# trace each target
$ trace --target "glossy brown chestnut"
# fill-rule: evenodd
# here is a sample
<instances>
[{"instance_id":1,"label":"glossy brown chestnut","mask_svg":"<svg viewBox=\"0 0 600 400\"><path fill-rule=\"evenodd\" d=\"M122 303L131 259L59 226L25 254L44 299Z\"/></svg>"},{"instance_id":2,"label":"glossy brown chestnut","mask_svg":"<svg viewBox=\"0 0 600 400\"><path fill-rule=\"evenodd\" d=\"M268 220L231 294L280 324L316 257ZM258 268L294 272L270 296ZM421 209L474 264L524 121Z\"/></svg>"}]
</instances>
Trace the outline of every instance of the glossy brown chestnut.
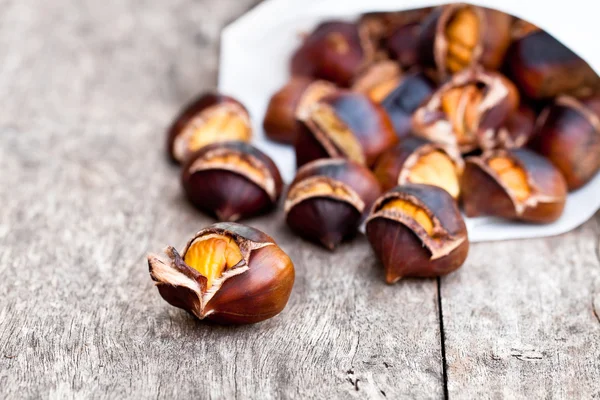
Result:
<instances>
[{"instance_id":1,"label":"glossy brown chestnut","mask_svg":"<svg viewBox=\"0 0 600 400\"><path fill-rule=\"evenodd\" d=\"M397 143L398 139L394 132L393 126L387 114L383 108L363 94L346 91L327 96L307 109L305 113L299 115L299 127L298 136L295 144L297 165L301 166L316 159L341 157L350 159L361 164L372 165L376 159L383 151Z\"/></svg>"},{"instance_id":2,"label":"glossy brown chestnut","mask_svg":"<svg viewBox=\"0 0 600 400\"><path fill-rule=\"evenodd\" d=\"M590 97L579 100L572 97L561 96L541 114L539 121L539 126L531 144L532 148L549 159L563 174L571 191L582 187L594 177L600 169L600 96Z\"/></svg>"},{"instance_id":3,"label":"glossy brown chestnut","mask_svg":"<svg viewBox=\"0 0 600 400\"><path fill-rule=\"evenodd\" d=\"M468 217L486 216L493 216L516 220L538 223L550 223L555 221L563 214L567 193L567 187L564 178L558 169L549 161L543 157L527 149L517 149L513 150L498 150L487 152L480 156L467 158L465 169L461 181L461 186L464 210Z\"/></svg>"},{"instance_id":4,"label":"glossy brown chestnut","mask_svg":"<svg viewBox=\"0 0 600 400\"><path fill-rule=\"evenodd\" d=\"M359 20L359 26L367 31L372 42L380 45L384 44L391 35L397 30L408 25L417 25L425 19L431 12L432 8L421 8L417 9L394 12L374 12L363 14Z\"/></svg>"},{"instance_id":5,"label":"glossy brown chestnut","mask_svg":"<svg viewBox=\"0 0 600 400\"><path fill-rule=\"evenodd\" d=\"M397 62L388 60L384 60L373 64L356 78L352 86L353 91L365 94L374 101L378 103L382 102L398 85L401 81L402 77L402 72Z\"/></svg>"},{"instance_id":6,"label":"glossy brown chestnut","mask_svg":"<svg viewBox=\"0 0 600 400\"><path fill-rule=\"evenodd\" d=\"M459 180L463 167L463 159L454 157L447 152L442 145L436 144L420 138L410 136L402 139L400 143L382 154L375 165L374 172L384 191L389 190L397 186L409 183L434 185L445 190L455 199L460 197L460 187Z\"/></svg>"},{"instance_id":7,"label":"glossy brown chestnut","mask_svg":"<svg viewBox=\"0 0 600 400\"><path fill-rule=\"evenodd\" d=\"M286 85L271 98L266 114L263 125L266 135L269 139L286 144L294 144L298 130L296 116L300 109L306 108L327 95L334 93L337 89L332 83L320 80L316 82L310 78L300 77L293 77Z\"/></svg>"},{"instance_id":8,"label":"glossy brown chestnut","mask_svg":"<svg viewBox=\"0 0 600 400\"><path fill-rule=\"evenodd\" d=\"M386 281L391 284L405 277L419 277L426 278L437 277L455 271L463 265L468 255L469 243L466 226L456 203L446 191L435 186L408 184L396 188L384 194L375 204L366 223L366 233L375 253L384 266Z\"/></svg>"},{"instance_id":9,"label":"glossy brown chestnut","mask_svg":"<svg viewBox=\"0 0 600 400\"><path fill-rule=\"evenodd\" d=\"M209 93L201 95L184 108L169 128L167 146L169 154L173 161L180 163L185 162L189 155L207 145L218 142L229 141L250 141L252 134L252 128L249 114L244 106L236 100L227 96Z\"/></svg>"},{"instance_id":10,"label":"glossy brown chestnut","mask_svg":"<svg viewBox=\"0 0 600 400\"><path fill-rule=\"evenodd\" d=\"M525 146L531 139L534 133L536 121L536 114L531 107L523 104L513 113L509 116L504 125L500 128L496 134L492 134L484 140L480 141L480 144L484 150L496 148L503 149L521 148Z\"/></svg>"},{"instance_id":11,"label":"glossy brown chestnut","mask_svg":"<svg viewBox=\"0 0 600 400\"><path fill-rule=\"evenodd\" d=\"M207 146L192 155L184 166L182 173L182 185L189 200L199 209L217 217L220 221L233 221L254 216L269 211L275 207L282 191L283 183L279 172L273 161L266 155L249 144L242 142L224 142Z\"/></svg>"},{"instance_id":12,"label":"glossy brown chestnut","mask_svg":"<svg viewBox=\"0 0 600 400\"><path fill-rule=\"evenodd\" d=\"M548 33L540 30L532 32L513 43L507 55L507 64L510 71L510 75L521 91L531 98L536 99L546 99L555 97L562 94L569 94L577 96L584 96L589 94L600 86L600 78L586 62Z\"/></svg>"},{"instance_id":13,"label":"glossy brown chestnut","mask_svg":"<svg viewBox=\"0 0 600 400\"><path fill-rule=\"evenodd\" d=\"M385 45L391 57L396 60L405 69L409 69L416 65L420 62L419 49L418 43L421 32L422 24L419 22L409 24L399 27L391 33Z\"/></svg>"},{"instance_id":14,"label":"glossy brown chestnut","mask_svg":"<svg viewBox=\"0 0 600 400\"><path fill-rule=\"evenodd\" d=\"M422 65L436 68L439 81L444 82L450 75L476 65L481 65L488 69L497 69L502 65L506 53L510 45L513 18L505 13L498 11L466 4L451 4L436 9L423 23L422 31L419 40L419 52Z\"/></svg>"},{"instance_id":15,"label":"glossy brown chestnut","mask_svg":"<svg viewBox=\"0 0 600 400\"><path fill-rule=\"evenodd\" d=\"M309 77L315 79L321 79L333 82L340 87L349 87L356 76L374 61L376 51L375 46L371 41L368 32L355 23L339 21L327 21L322 23L306 38L300 48L294 54L291 61L291 75Z\"/></svg>"},{"instance_id":16,"label":"glossy brown chestnut","mask_svg":"<svg viewBox=\"0 0 600 400\"><path fill-rule=\"evenodd\" d=\"M342 240L347 239L355 235L359 226L370 207L381 192L379 184L373 174L366 167L345 159L321 159L310 163L300 168L290 187L285 204L286 222L298 234L307 239L321 244L332 251Z\"/></svg>"},{"instance_id":17,"label":"glossy brown chestnut","mask_svg":"<svg viewBox=\"0 0 600 400\"><path fill-rule=\"evenodd\" d=\"M413 127L416 134L432 141L446 145L451 149L464 154L480 148L487 148L494 147L497 140L498 131L504 126L511 115L517 110L519 103L519 95L515 86L501 74L493 72L487 72L480 68L474 68L457 74L446 84L441 87L426 103L415 112L413 120Z\"/></svg>"},{"instance_id":18,"label":"glossy brown chestnut","mask_svg":"<svg viewBox=\"0 0 600 400\"><path fill-rule=\"evenodd\" d=\"M413 72L404 76L402 81L394 91L390 93L387 97L381 104L390 118L397 136L402 138L408 135L412 132L412 123L413 113L429 99L435 90L434 84L422 72Z\"/></svg>"},{"instance_id":19,"label":"glossy brown chestnut","mask_svg":"<svg viewBox=\"0 0 600 400\"><path fill-rule=\"evenodd\" d=\"M218 223L200 231L188 242L181 256L173 247L167 247L165 252L169 259L163 259L153 254L148 255L148 263L151 277L155 282L161 296L171 305L186 310L201 320L205 319L223 324L246 324L259 322L273 317L281 312L287 304L294 283L295 273L293 263L287 255L279 248L271 237L253 228L233 223Z\"/></svg>"}]
</instances>

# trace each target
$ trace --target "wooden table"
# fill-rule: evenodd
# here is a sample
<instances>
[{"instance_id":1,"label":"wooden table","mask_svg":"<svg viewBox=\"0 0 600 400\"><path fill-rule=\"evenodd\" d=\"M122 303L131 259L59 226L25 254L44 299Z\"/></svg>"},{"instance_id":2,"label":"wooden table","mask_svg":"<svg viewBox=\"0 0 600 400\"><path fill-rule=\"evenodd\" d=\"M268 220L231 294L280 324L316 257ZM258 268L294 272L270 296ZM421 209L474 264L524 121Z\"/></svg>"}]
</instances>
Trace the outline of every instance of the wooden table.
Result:
<instances>
[{"instance_id":1,"label":"wooden table","mask_svg":"<svg viewBox=\"0 0 600 400\"><path fill-rule=\"evenodd\" d=\"M145 254L171 244L179 246L194 232L212 222L185 202L178 183L178 169L164 159L164 130L180 106L199 92L215 86L219 31L258 0L52 0L0 0L0 202L0 398L9 398L339 398L600 398L600 215L572 233L557 238L474 245L467 263L460 271L440 280L408 280L391 287L383 283L381 269L363 236L331 253L301 240L287 231L281 213L249 222L274 236L295 262L298 277L289 305L279 317L257 325L232 328L207 325L164 303L148 276Z\"/></svg>"}]
</instances>

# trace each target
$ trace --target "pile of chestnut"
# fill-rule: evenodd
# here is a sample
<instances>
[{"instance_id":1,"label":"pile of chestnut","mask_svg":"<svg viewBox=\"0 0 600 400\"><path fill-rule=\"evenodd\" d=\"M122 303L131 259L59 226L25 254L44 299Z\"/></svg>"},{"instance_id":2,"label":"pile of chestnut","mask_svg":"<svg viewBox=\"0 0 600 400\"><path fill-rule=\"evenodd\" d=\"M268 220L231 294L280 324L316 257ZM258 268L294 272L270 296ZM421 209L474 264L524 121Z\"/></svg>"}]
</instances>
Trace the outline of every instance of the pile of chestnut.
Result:
<instances>
[{"instance_id":1,"label":"pile of chestnut","mask_svg":"<svg viewBox=\"0 0 600 400\"><path fill-rule=\"evenodd\" d=\"M265 134L272 140L294 146L298 170L295 178L287 190L283 206L288 226L299 235L331 249L356 235L362 223L375 253L382 262L388 284L405 277L436 277L456 270L465 262L470 244L460 206L468 217L489 216L541 224L554 222L562 215L568 192L582 188L600 170L600 78L587 63L546 32L529 23L499 11L463 4L453 4L435 8L365 14L355 22L325 21L305 37L290 61L291 80L271 98L264 121ZM249 144L253 135L249 113L239 101L223 95L211 94L200 96L183 110L169 130L168 149L171 158L182 165L182 184L187 197L199 209L225 222L211 226L195 236L180 256L174 248L167 248L168 262L149 255L150 272L165 300L198 316L224 322L255 322L274 316L285 306L294 281L293 263L268 235L233 222L275 210L285 187L276 165L266 154Z\"/></svg>"}]
</instances>

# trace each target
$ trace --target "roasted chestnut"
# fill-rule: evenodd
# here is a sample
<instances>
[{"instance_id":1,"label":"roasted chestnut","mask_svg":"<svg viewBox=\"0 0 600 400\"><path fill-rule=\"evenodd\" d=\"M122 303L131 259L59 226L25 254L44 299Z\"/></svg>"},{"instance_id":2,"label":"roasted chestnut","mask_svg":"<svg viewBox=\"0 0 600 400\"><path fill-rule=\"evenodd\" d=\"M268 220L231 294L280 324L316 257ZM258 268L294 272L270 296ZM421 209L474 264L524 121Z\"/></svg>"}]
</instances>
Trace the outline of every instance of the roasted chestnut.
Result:
<instances>
[{"instance_id":1,"label":"roasted chestnut","mask_svg":"<svg viewBox=\"0 0 600 400\"><path fill-rule=\"evenodd\" d=\"M395 134L391 121L383 108L363 94L350 92L339 92L326 97L306 109L304 113L299 113L299 130L295 146L297 166L301 166L316 159L342 157L370 166L383 151L397 143L398 139Z\"/></svg>"},{"instance_id":2,"label":"roasted chestnut","mask_svg":"<svg viewBox=\"0 0 600 400\"><path fill-rule=\"evenodd\" d=\"M372 42L381 45L385 44L387 40L396 30L409 25L414 25L418 24L430 14L432 8L421 8L417 9L392 12L374 12L363 14L359 20L359 26L367 32Z\"/></svg>"},{"instance_id":3,"label":"roasted chestnut","mask_svg":"<svg viewBox=\"0 0 600 400\"><path fill-rule=\"evenodd\" d=\"M536 114L532 108L522 103L521 106L512 114L508 117L504 125L498 130L496 134L490 132L489 136L480 142L480 144L484 150L496 148L505 149L519 148L525 146L531 139L534 133L536 121Z\"/></svg>"},{"instance_id":4,"label":"roasted chestnut","mask_svg":"<svg viewBox=\"0 0 600 400\"><path fill-rule=\"evenodd\" d=\"M464 210L468 217L486 216L493 216L516 220L538 223L550 223L555 221L563 214L567 193L567 187L564 178L560 172L551 162L527 149L516 149L514 150L496 150L485 153L481 156L470 157L466 159L466 165L461 180L461 187Z\"/></svg>"},{"instance_id":5,"label":"roasted chestnut","mask_svg":"<svg viewBox=\"0 0 600 400\"><path fill-rule=\"evenodd\" d=\"M422 184L437 186L447 191L454 199L458 199L460 194L459 178L462 172L463 166L462 159L451 156L442 145L432 143L423 139L410 136L402 139L400 143L382 154L375 165L374 172L384 191L389 190L397 186L409 183Z\"/></svg>"},{"instance_id":6,"label":"roasted chestnut","mask_svg":"<svg viewBox=\"0 0 600 400\"><path fill-rule=\"evenodd\" d=\"M282 192L283 182L277 167L269 157L249 144L242 142L224 142L207 146L192 155L184 165L181 179L184 190L189 200L199 209L217 217L220 221L234 221L264 213L274 208Z\"/></svg>"},{"instance_id":7,"label":"roasted chestnut","mask_svg":"<svg viewBox=\"0 0 600 400\"><path fill-rule=\"evenodd\" d=\"M515 86L501 74L493 72L488 72L477 67L454 75L450 82L444 85L420 108L414 113L413 126L416 134L435 142L444 144L458 152L468 153L479 148L495 148L498 131L504 126L511 115L517 110L519 103L519 95Z\"/></svg>"},{"instance_id":8,"label":"roasted chestnut","mask_svg":"<svg viewBox=\"0 0 600 400\"><path fill-rule=\"evenodd\" d=\"M343 240L355 235L369 208L381 192L379 184L373 174L366 167L345 159L321 159L310 163L300 168L295 179L290 186L285 204L286 222L299 235L309 240L317 242L332 250Z\"/></svg>"},{"instance_id":9,"label":"roasted chestnut","mask_svg":"<svg viewBox=\"0 0 600 400\"><path fill-rule=\"evenodd\" d=\"M322 23L309 35L305 38L304 42L291 58L291 75L309 77L315 79L323 79L333 82L340 87L349 87L356 76L374 61L376 49L365 29L360 29L359 24L340 21L327 21Z\"/></svg>"},{"instance_id":10,"label":"roasted chestnut","mask_svg":"<svg viewBox=\"0 0 600 400\"><path fill-rule=\"evenodd\" d=\"M296 117L299 110L306 108L327 95L334 93L337 89L332 83L325 81L315 81L310 78L300 77L293 77L284 87L271 98L266 114L263 125L266 136L272 140L287 144L294 144L296 137L298 128L297 127Z\"/></svg>"},{"instance_id":11,"label":"roasted chestnut","mask_svg":"<svg viewBox=\"0 0 600 400\"><path fill-rule=\"evenodd\" d=\"M418 22L409 24L399 27L391 33L385 45L391 57L396 60L404 69L408 69L418 64L420 60L418 42L421 32L422 23Z\"/></svg>"},{"instance_id":12,"label":"roasted chestnut","mask_svg":"<svg viewBox=\"0 0 600 400\"><path fill-rule=\"evenodd\" d=\"M540 30L534 30L513 43L507 55L507 63L510 75L521 91L531 98L536 99L546 99L555 97L562 94L569 94L577 96L585 96L589 94L600 86L600 77L585 61L547 32Z\"/></svg>"},{"instance_id":13,"label":"roasted chestnut","mask_svg":"<svg viewBox=\"0 0 600 400\"><path fill-rule=\"evenodd\" d=\"M384 60L373 64L363 73L356 78L352 86L352 90L366 95L374 101L379 103L385 99L398 85L401 81L402 77L402 72L397 62L388 60Z\"/></svg>"},{"instance_id":14,"label":"roasted chestnut","mask_svg":"<svg viewBox=\"0 0 600 400\"><path fill-rule=\"evenodd\" d=\"M229 141L250 141L252 134L252 128L249 114L246 109L239 101L227 96L209 93L201 95L185 107L177 117L169 129L167 146L170 157L176 162L181 163L185 162L189 155L207 145L218 142Z\"/></svg>"},{"instance_id":15,"label":"roasted chestnut","mask_svg":"<svg viewBox=\"0 0 600 400\"><path fill-rule=\"evenodd\" d=\"M188 242L181 256L173 247L167 247L165 252L169 259L162 259L152 254L147 257L151 277L155 282L161 296L171 305L186 310L201 320L205 319L224 324L246 324L259 322L273 317L281 312L287 304L294 283L295 273L293 263L287 255L279 248L271 237L256 229L233 223L218 223L200 231Z\"/></svg>"},{"instance_id":16,"label":"roasted chestnut","mask_svg":"<svg viewBox=\"0 0 600 400\"><path fill-rule=\"evenodd\" d=\"M550 160L563 174L571 191L582 187L592 179L600 169L600 96L589 97L579 100L572 97L561 96L541 114L539 121L539 126L531 144L532 148Z\"/></svg>"},{"instance_id":17,"label":"roasted chestnut","mask_svg":"<svg viewBox=\"0 0 600 400\"><path fill-rule=\"evenodd\" d=\"M422 72L413 72L403 77L402 81L394 91L390 93L387 97L381 104L389 116L393 124L396 135L400 138L407 136L412 132L412 123L413 113L435 92L435 86Z\"/></svg>"},{"instance_id":18,"label":"roasted chestnut","mask_svg":"<svg viewBox=\"0 0 600 400\"><path fill-rule=\"evenodd\" d=\"M450 4L434 10L428 18L424 21L419 40L419 51L421 64L425 66L431 66L436 68L439 81L444 82L450 75L476 65L481 65L488 69L497 69L502 65L506 53L510 45L513 18L509 15L499 11L465 4Z\"/></svg>"},{"instance_id":19,"label":"roasted chestnut","mask_svg":"<svg viewBox=\"0 0 600 400\"><path fill-rule=\"evenodd\" d=\"M405 277L420 277L425 278L436 277L450 273L463 265L468 255L469 243L466 226L457 205L450 195L443 189L429 185L407 184L396 188L386 193L376 201L366 223L366 233L375 253L385 268L385 280L391 284Z\"/></svg>"}]
</instances>

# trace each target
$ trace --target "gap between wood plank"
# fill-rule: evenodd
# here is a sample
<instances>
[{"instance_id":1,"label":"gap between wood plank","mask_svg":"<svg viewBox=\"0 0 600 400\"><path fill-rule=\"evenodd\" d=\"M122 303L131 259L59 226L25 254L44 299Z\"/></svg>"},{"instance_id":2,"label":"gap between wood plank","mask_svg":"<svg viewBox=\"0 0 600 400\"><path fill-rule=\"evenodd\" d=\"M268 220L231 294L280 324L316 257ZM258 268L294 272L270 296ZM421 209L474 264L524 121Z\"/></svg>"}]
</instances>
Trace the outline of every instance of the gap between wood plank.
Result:
<instances>
[{"instance_id":1,"label":"gap between wood plank","mask_svg":"<svg viewBox=\"0 0 600 400\"><path fill-rule=\"evenodd\" d=\"M447 362L445 348L445 337L443 315L442 305L441 286L441 279L439 276L437 279L437 292L438 310L438 314L440 326L440 335L442 362L442 373L444 389L444 399L447 400L449 399L448 385L447 366Z\"/></svg>"}]
</instances>

